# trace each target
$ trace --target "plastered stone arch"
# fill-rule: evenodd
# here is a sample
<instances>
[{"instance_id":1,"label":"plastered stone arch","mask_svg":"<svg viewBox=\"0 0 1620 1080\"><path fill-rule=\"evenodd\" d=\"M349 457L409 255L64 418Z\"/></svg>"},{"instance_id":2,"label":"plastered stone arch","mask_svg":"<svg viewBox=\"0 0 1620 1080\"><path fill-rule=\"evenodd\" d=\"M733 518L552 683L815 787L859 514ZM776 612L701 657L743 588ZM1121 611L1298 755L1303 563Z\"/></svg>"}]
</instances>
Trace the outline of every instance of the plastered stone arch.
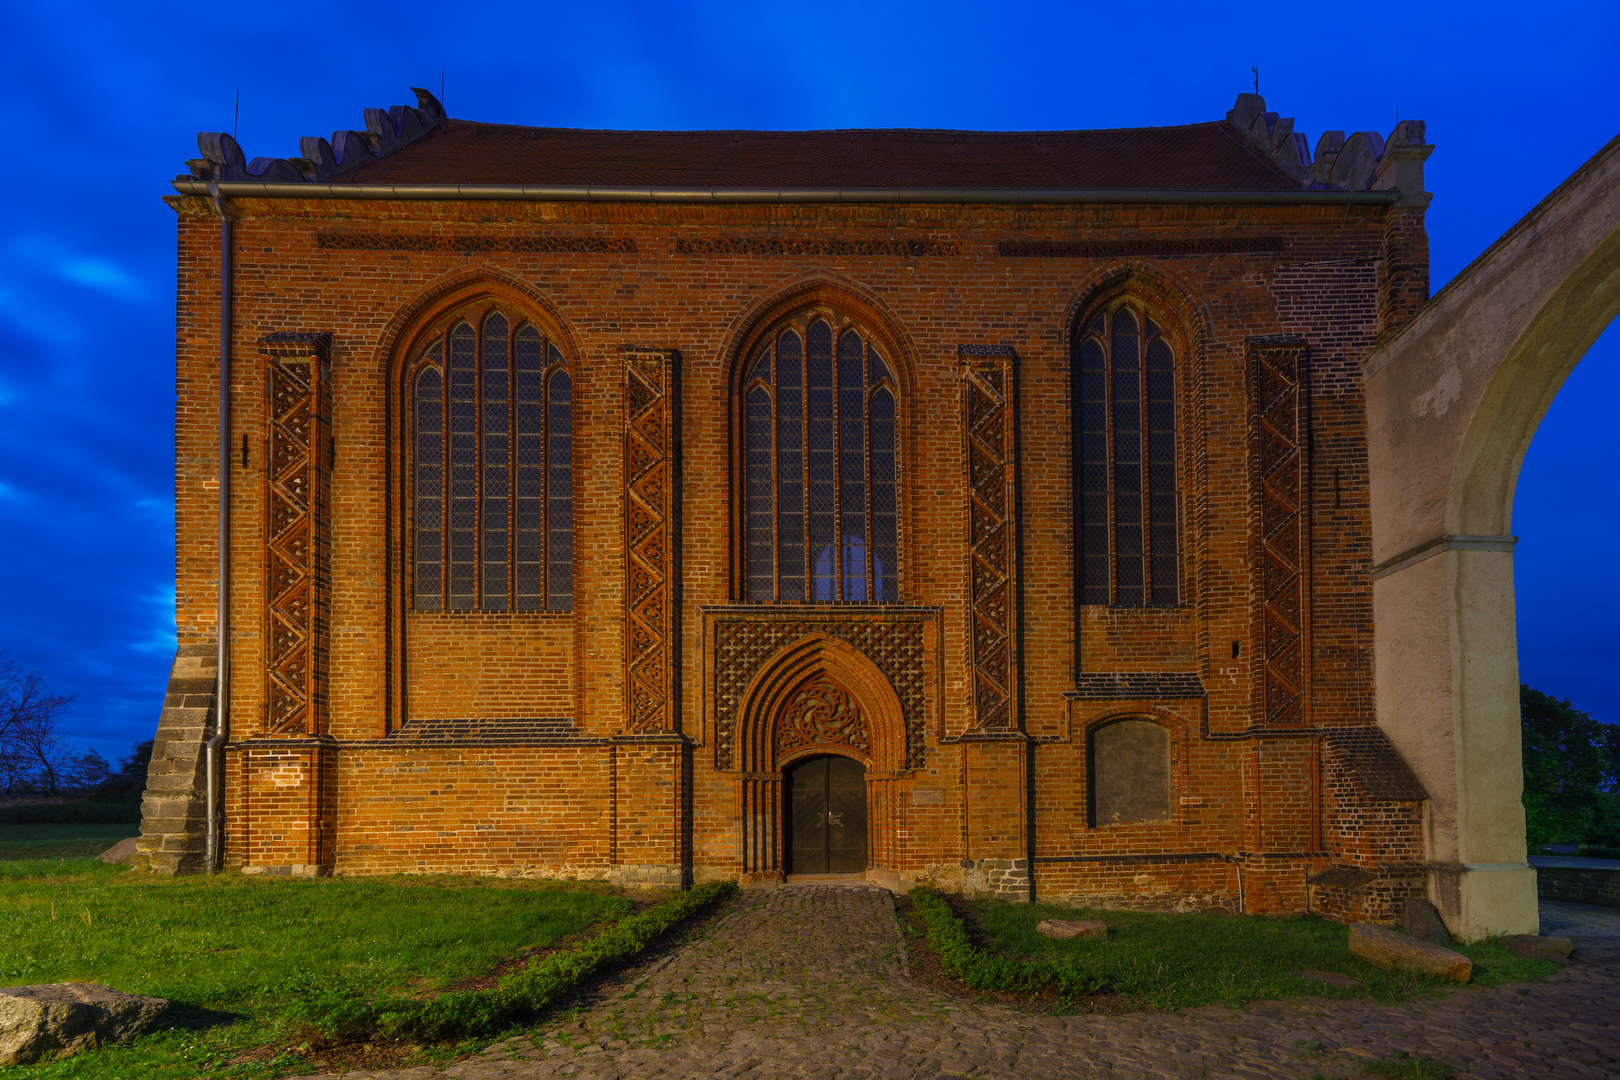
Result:
<instances>
[{"instance_id":1,"label":"plastered stone arch","mask_svg":"<svg viewBox=\"0 0 1620 1080\"><path fill-rule=\"evenodd\" d=\"M1407 324L1378 346L1363 366L1367 397L1373 552L1374 659L1378 719L1430 794L1425 828L1431 895L1454 931L1466 936L1537 931L1535 873L1526 864L1510 512L1518 471L1535 430L1568 373L1620 310L1620 142L1614 139L1472 263Z\"/></svg>"},{"instance_id":2,"label":"plastered stone arch","mask_svg":"<svg viewBox=\"0 0 1620 1080\"><path fill-rule=\"evenodd\" d=\"M805 637L783 648L762 667L745 690L739 711L738 762L741 768L753 772L779 772L785 763L810 753L839 752L860 760L869 770L888 773L903 768L906 755L906 732L902 705L892 685L872 661L844 641L818 634ZM786 706L808 685L823 677L848 691L861 708L868 732L868 749L830 743L810 744L784 752L777 746L777 725Z\"/></svg>"}]
</instances>

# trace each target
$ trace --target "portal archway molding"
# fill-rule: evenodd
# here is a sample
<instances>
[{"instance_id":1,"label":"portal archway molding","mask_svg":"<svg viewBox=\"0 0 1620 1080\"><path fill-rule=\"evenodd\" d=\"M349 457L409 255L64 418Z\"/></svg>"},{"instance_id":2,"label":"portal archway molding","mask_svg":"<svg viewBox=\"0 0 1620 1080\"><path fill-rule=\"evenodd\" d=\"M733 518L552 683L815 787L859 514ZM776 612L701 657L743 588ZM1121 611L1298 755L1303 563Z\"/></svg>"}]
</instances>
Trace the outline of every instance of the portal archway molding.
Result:
<instances>
[{"instance_id":1,"label":"portal archway molding","mask_svg":"<svg viewBox=\"0 0 1620 1080\"><path fill-rule=\"evenodd\" d=\"M811 634L784 647L760 668L745 690L739 711L738 758L742 768L756 772L779 772L788 761L816 752L841 753L857 759L871 771L890 772L902 769L906 753L906 732L901 702L889 680L868 657L844 641L822 634ZM810 742L788 748L778 747L779 728L792 704L822 681L847 692L866 725L868 747L864 750L850 743Z\"/></svg>"}]
</instances>

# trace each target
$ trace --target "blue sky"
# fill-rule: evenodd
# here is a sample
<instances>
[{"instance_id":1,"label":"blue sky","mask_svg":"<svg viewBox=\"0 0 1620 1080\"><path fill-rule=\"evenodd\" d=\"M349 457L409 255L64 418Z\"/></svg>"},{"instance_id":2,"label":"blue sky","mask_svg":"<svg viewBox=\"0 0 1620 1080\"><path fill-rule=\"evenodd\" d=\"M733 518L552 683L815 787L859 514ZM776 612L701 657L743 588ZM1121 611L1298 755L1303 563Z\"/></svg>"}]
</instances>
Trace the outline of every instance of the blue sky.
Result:
<instances>
[{"instance_id":1,"label":"blue sky","mask_svg":"<svg viewBox=\"0 0 1620 1080\"><path fill-rule=\"evenodd\" d=\"M1486 2L1381 8L1299 4L825 3L814 5L645 3L428 5L22 2L0 6L12 77L4 112L11 150L0 183L9 211L0 228L0 653L80 695L70 733L112 758L152 732L173 647L172 477L174 214L160 201L203 130L230 130L240 89L239 137L249 156L296 154L298 136L361 126L361 108L411 102L408 85L440 86L451 115L494 122L618 128L932 127L1038 129L1180 124L1221 117L1258 67L1266 101L1314 139L1325 129L1389 131L1399 116L1428 121L1433 278L1437 289L1620 129L1620 8L1611 1L1525 7ZM1607 550L1620 528L1620 331L1610 330L1575 371L1539 431L1521 474L1516 521L1522 679L1611 721L1620 721L1620 563Z\"/></svg>"}]
</instances>

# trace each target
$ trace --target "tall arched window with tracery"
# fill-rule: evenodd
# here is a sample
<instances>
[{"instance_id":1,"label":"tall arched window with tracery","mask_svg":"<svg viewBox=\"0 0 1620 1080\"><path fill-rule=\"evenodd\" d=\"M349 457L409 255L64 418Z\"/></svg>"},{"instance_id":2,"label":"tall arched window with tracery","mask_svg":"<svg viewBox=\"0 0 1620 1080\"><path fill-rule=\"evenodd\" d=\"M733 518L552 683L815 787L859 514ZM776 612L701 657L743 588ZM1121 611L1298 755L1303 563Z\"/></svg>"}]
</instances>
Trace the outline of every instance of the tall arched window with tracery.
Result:
<instances>
[{"instance_id":1,"label":"tall arched window with tracery","mask_svg":"<svg viewBox=\"0 0 1620 1080\"><path fill-rule=\"evenodd\" d=\"M764 603L892 603L898 600L898 387L892 369L865 327L838 313L819 308L779 322L754 349L747 362L740 400L743 595L748 601Z\"/></svg>"},{"instance_id":2,"label":"tall arched window with tracery","mask_svg":"<svg viewBox=\"0 0 1620 1080\"><path fill-rule=\"evenodd\" d=\"M539 327L497 306L483 305L448 316L417 351L412 373L414 461L412 490L414 609L571 612L573 596L573 509L571 375L563 354Z\"/></svg>"},{"instance_id":3,"label":"tall arched window with tracery","mask_svg":"<svg viewBox=\"0 0 1620 1080\"><path fill-rule=\"evenodd\" d=\"M1081 605L1172 606L1179 604L1179 503L1176 404L1175 350L1164 329L1143 309L1127 301L1119 301L1091 315L1076 334L1073 357L1074 468L1078 591Z\"/></svg>"}]
</instances>

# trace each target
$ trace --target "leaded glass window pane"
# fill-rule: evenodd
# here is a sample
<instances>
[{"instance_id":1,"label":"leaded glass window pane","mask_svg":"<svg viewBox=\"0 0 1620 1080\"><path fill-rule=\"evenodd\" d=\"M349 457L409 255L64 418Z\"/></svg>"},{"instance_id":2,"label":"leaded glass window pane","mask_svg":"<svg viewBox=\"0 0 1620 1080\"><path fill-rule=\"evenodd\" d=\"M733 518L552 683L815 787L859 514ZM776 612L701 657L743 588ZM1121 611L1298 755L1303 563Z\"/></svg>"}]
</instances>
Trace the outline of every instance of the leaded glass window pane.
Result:
<instances>
[{"instance_id":1,"label":"leaded glass window pane","mask_svg":"<svg viewBox=\"0 0 1620 1080\"><path fill-rule=\"evenodd\" d=\"M1173 350L1160 327L1123 304L1111 313L1099 312L1085 324L1074 347L1073 372L1075 542L1078 601L1083 605L1172 606L1180 603L1175 363Z\"/></svg>"},{"instance_id":2,"label":"leaded glass window pane","mask_svg":"<svg viewBox=\"0 0 1620 1080\"><path fill-rule=\"evenodd\" d=\"M478 383L476 334L471 325L461 321L450 331L448 364L449 400L448 436L449 450L449 608L470 609L475 606L477 589L478 471Z\"/></svg>"},{"instance_id":3,"label":"leaded glass window pane","mask_svg":"<svg viewBox=\"0 0 1620 1080\"><path fill-rule=\"evenodd\" d=\"M776 341L777 378L775 423L776 429L778 493L777 512L777 558L781 603L800 603L806 599L805 571L806 559L803 398L803 353L801 339L793 330L787 330Z\"/></svg>"},{"instance_id":4,"label":"leaded glass window pane","mask_svg":"<svg viewBox=\"0 0 1620 1080\"><path fill-rule=\"evenodd\" d=\"M757 385L748 392L746 419L746 500L748 559L748 599L757 602L767 602L775 599L773 515L774 498L771 461L771 402L769 392L762 386Z\"/></svg>"},{"instance_id":5,"label":"leaded glass window pane","mask_svg":"<svg viewBox=\"0 0 1620 1080\"><path fill-rule=\"evenodd\" d=\"M572 611L573 605L573 491L571 409L571 378L563 366L560 354L553 348L550 353L553 363L547 393L547 564L548 568L547 609L556 612Z\"/></svg>"},{"instance_id":6,"label":"leaded glass window pane","mask_svg":"<svg viewBox=\"0 0 1620 1080\"><path fill-rule=\"evenodd\" d=\"M847 325L835 333L833 323L819 315L776 332L750 360L741 393L739 426L743 596L751 602L892 603L898 599L898 475L895 384L891 370L858 326Z\"/></svg>"},{"instance_id":7,"label":"leaded glass window pane","mask_svg":"<svg viewBox=\"0 0 1620 1080\"><path fill-rule=\"evenodd\" d=\"M416 384L415 413L416 434L415 463L416 467L414 517L415 541L415 606L420 610L439 610L442 606L443 564L443 421L442 376L437 367L427 367L420 372ZM436 343L429 352L429 359L437 360L443 348Z\"/></svg>"},{"instance_id":8,"label":"leaded glass window pane","mask_svg":"<svg viewBox=\"0 0 1620 1080\"><path fill-rule=\"evenodd\" d=\"M809 558L812 581L812 601L825 603L836 600L836 506L837 468L831 330L823 320L811 324L807 338L807 427L809 491Z\"/></svg>"},{"instance_id":9,"label":"leaded glass window pane","mask_svg":"<svg viewBox=\"0 0 1620 1080\"><path fill-rule=\"evenodd\" d=\"M544 384L545 350L543 337L533 325L525 325L515 334L513 372L513 553L514 607L518 610L543 610L545 605L545 405Z\"/></svg>"},{"instance_id":10,"label":"leaded glass window pane","mask_svg":"<svg viewBox=\"0 0 1620 1080\"><path fill-rule=\"evenodd\" d=\"M419 352L410 415L413 426L413 597L416 610L572 610L572 496L571 387L562 354L533 324L514 325L506 313L492 309L477 321L461 317Z\"/></svg>"}]
</instances>

